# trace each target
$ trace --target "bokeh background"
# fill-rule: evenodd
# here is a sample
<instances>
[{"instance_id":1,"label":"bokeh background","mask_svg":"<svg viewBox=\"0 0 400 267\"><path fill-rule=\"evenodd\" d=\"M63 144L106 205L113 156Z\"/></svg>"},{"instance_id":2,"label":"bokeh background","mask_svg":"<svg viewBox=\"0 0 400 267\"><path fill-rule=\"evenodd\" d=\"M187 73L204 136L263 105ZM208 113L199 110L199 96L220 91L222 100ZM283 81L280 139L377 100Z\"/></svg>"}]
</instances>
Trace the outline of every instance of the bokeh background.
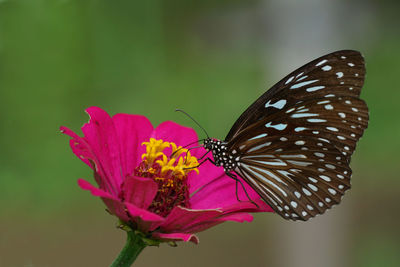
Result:
<instances>
[{"instance_id":1,"label":"bokeh background","mask_svg":"<svg viewBox=\"0 0 400 267\"><path fill-rule=\"evenodd\" d=\"M196 1L162 0L140 1L78 0L1 0L0 5L0 266L108 266L125 243L125 233L115 228L116 220L105 212L100 200L79 189L76 183L78 176L91 180L92 172L69 151L68 138L59 133L58 127L65 124L77 132L87 119L84 109L92 105L100 106L112 114L123 112L147 115L155 125L165 120L172 120L188 126L196 126L181 114L175 113L174 108L183 108L199 121L212 136L223 138L240 113L268 88L294 69L319 56L340 49L362 50L367 62L367 78L362 94L370 109L370 124L353 157L353 188L346 195L341 205L306 223L288 222L273 214L258 214L252 223L226 223L199 234L201 243L197 245L181 243L176 249L165 245L145 249L134 266L400 266L400 229L399 225L400 173L400 90L399 86L400 64L400 6L398 1L378 0L329 1L306 0Z\"/></svg>"}]
</instances>

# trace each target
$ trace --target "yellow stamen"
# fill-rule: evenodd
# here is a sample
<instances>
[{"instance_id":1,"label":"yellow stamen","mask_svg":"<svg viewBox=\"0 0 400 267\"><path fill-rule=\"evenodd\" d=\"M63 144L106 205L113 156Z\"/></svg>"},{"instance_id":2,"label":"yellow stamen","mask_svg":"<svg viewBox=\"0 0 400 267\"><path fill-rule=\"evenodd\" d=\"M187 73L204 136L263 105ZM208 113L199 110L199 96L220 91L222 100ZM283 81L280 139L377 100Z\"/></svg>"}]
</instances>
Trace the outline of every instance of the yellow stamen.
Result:
<instances>
[{"instance_id":1,"label":"yellow stamen","mask_svg":"<svg viewBox=\"0 0 400 267\"><path fill-rule=\"evenodd\" d=\"M167 177L174 177L179 179L183 179L191 171L195 171L198 175L199 171L197 167L199 165L196 157L192 156L190 152L186 148L178 147L175 143L171 142L165 142L161 139L157 140L153 138L150 138L149 142L143 142L142 145L146 145L146 153L143 154L142 157L146 164L149 168L148 171L154 174L155 170L153 167L154 163L158 165L161 169L160 176ZM165 148L169 147L171 148L171 157L169 157L163 152ZM172 178L169 182L169 179L166 184L169 187L173 187L174 185ZM158 179L164 179L162 178L155 178Z\"/></svg>"},{"instance_id":2,"label":"yellow stamen","mask_svg":"<svg viewBox=\"0 0 400 267\"><path fill-rule=\"evenodd\" d=\"M170 142L165 142L161 139L157 140L153 138L150 138L149 142L143 142L142 145L146 145L146 151L147 152L142 155L142 159L146 159L147 164L151 166L154 162L155 159L165 154L162 151L166 148L170 146Z\"/></svg>"}]
</instances>

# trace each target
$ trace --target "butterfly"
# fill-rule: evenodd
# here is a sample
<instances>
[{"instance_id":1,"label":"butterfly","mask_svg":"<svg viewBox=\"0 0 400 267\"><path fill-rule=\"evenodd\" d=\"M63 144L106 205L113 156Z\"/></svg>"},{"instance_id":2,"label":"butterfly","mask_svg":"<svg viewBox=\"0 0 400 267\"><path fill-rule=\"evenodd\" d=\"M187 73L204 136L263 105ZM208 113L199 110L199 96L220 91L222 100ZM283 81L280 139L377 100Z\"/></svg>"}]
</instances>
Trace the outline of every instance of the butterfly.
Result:
<instances>
[{"instance_id":1,"label":"butterfly","mask_svg":"<svg viewBox=\"0 0 400 267\"><path fill-rule=\"evenodd\" d=\"M364 82L365 72L364 60L359 51L343 50L328 54L312 61L289 74L258 98L236 121L223 141L213 138L206 138L203 144L204 148L212 153L214 160L208 159L217 166L222 166L227 175L237 180L238 176L256 191L265 202L278 214L288 220L306 220L322 213L340 202L345 192L351 187L350 180L353 171L349 166L351 157L358 141L367 127L369 117L367 105L359 96Z\"/></svg>"}]
</instances>

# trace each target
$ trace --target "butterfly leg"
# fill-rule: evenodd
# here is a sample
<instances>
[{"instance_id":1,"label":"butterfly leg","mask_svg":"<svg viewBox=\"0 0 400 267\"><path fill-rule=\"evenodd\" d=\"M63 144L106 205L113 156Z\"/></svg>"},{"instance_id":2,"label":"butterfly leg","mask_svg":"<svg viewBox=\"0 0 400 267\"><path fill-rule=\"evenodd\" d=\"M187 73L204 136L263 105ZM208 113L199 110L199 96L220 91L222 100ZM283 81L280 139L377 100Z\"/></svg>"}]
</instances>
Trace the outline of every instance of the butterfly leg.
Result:
<instances>
[{"instance_id":1,"label":"butterfly leg","mask_svg":"<svg viewBox=\"0 0 400 267\"><path fill-rule=\"evenodd\" d=\"M207 154L211 152L212 151L208 151L197 160L203 160L203 159ZM215 164L209 157L208 160L210 160L215 166Z\"/></svg>"},{"instance_id":2,"label":"butterfly leg","mask_svg":"<svg viewBox=\"0 0 400 267\"><path fill-rule=\"evenodd\" d=\"M198 146L195 146L188 149L187 148L185 159L185 165L187 162L187 155L190 150L203 147L202 145ZM204 157L208 152L200 158L200 161L203 157L204 159Z\"/></svg>"},{"instance_id":3,"label":"butterfly leg","mask_svg":"<svg viewBox=\"0 0 400 267\"><path fill-rule=\"evenodd\" d=\"M236 196L238 201L241 202L243 202L239 199L238 192L238 182L241 185L249 201L253 204L258 208L260 207L251 199L246 190L241 180L234 174L229 172L225 172L225 174L235 180L236 184Z\"/></svg>"}]
</instances>

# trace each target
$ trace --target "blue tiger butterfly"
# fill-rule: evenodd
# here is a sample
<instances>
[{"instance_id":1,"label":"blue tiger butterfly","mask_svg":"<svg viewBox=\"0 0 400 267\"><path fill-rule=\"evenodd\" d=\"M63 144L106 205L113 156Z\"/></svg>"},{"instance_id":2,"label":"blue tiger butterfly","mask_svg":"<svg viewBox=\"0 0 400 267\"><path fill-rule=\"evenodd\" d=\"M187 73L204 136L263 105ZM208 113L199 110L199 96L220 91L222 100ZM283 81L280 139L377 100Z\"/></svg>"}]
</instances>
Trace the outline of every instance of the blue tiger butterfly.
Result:
<instances>
[{"instance_id":1,"label":"blue tiger butterfly","mask_svg":"<svg viewBox=\"0 0 400 267\"><path fill-rule=\"evenodd\" d=\"M261 96L238 118L224 140L209 138L204 140L204 147L213 154L214 160L210 159L216 166L222 166L226 174L235 179L239 177L254 189L266 203L285 219L306 221L310 218L323 213L334 205L339 203L345 192L351 187L350 182L352 171L349 164L357 142L367 127L369 118L367 105L359 96L364 82L365 72L364 59L358 51L343 50L328 54L310 62L289 74Z\"/></svg>"}]
</instances>

